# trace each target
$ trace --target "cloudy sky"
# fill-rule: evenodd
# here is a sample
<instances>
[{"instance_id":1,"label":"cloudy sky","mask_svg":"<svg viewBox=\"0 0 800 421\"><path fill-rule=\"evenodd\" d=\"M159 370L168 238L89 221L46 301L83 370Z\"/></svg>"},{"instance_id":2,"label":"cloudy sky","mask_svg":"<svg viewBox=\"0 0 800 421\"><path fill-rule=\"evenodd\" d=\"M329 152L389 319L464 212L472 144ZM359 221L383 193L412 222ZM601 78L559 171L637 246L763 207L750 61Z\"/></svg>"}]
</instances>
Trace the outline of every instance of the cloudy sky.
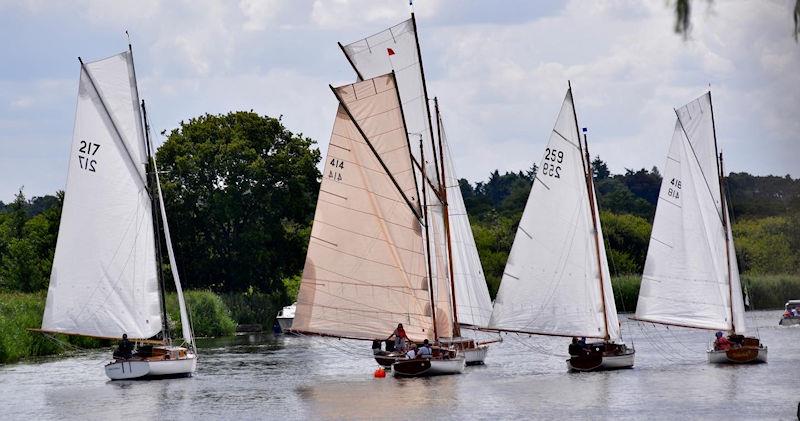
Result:
<instances>
[{"instance_id":1,"label":"cloudy sky","mask_svg":"<svg viewBox=\"0 0 800 421\"><path fill-rule=\"evenodd\" d=\"M486 179L492 169L520 171L539 161L570 79L573 84L580 124L590 128L590 150L608 162L613 171L663 165L675 118L673 109L712 89L719 142L729 170L800 177L800 49L791 36L793 0L738 0L694 1L693 27L688 41L673 33L674 16L667 0L484 1L416 0L415 7L430 95L439 97L459 176L475 181ZM78 55L92 61L126 49L125 29L131 33L141 94L147 100L156 134L198 114L248 110L282 118L289 129L313 137L325 151L337 103L326 85L352 82L354 75L335 42L352 42L408 18L409 8L406 0L254 0L22 1L0 0L0 154L0 200L9 201L21 185L29 196L51 193L65 185L79 73Z\"/></svg>"}]
</instances>

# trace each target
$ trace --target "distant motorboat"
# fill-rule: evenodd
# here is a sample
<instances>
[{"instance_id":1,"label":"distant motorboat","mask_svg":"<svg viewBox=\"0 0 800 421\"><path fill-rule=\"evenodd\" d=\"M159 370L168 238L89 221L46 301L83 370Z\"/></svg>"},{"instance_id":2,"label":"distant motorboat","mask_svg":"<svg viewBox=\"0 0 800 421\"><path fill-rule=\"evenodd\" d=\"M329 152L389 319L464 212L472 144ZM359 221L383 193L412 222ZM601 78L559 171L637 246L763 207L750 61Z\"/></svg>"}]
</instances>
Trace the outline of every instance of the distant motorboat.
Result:
<instances>
[{"instance_id":1,"label":"distant motorboat","mask_svg":"<svg viewBox=\"0 0 800 421\"><path fill-rule=\"evenodd\" d=\"M282 332L287 332L292 326L295 314L296 308L296 303L291 304L293 305L283 307L276 318L276 320Z\"/></svg>"},{"instance_id":2,"label":"distant motorboat","mask_svg":"<svg viewBox=\"0 0 800 421\"><path fill-rule=\"evenodd\" d=\"M779 322L779 325L784 326L789 326L800 325L800 300L789 300L785 305L785 311L782 318Z\"/></svg>"}]
</instances>

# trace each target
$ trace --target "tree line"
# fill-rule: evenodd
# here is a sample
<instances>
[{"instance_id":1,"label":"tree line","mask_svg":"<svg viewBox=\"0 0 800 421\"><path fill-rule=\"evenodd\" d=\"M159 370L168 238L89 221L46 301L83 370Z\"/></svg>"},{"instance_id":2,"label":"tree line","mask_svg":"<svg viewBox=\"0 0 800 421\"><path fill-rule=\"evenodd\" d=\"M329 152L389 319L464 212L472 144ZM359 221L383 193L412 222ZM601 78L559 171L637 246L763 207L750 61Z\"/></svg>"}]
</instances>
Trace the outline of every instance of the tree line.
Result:
<instances>
[{"instance_id":1,"label":"tree line","mask_svg":"<svg viewBox=\"0 0 800 421\"><path fill-rule=\"evenodd\" d=\"M287 289L295 288L304 260L321 177L318 167L321 157L314 140L286 129L281 120L248 112L233 112L222 115L204 115L179 124L156 153L177 262L186 287L226 293L267 293L288 300ZM800 274L800 180L785 176L756 176L745 173L730 173L727 182L739 266L742 272ZM662 177L657 168L630 170L614 175L598 156L593 162L595 183L610 267L614 274L637 274L642 272ZM0 203L0 289L29 292L47 289L64 193L27 199L22 188L11 203ZM495 169L484 182L459 181L491 295L495 295L537 167L533 164L527 171L500 173ZM166 262L161 270L169 280L170 272Z\"/></svg>"}]
</instances>

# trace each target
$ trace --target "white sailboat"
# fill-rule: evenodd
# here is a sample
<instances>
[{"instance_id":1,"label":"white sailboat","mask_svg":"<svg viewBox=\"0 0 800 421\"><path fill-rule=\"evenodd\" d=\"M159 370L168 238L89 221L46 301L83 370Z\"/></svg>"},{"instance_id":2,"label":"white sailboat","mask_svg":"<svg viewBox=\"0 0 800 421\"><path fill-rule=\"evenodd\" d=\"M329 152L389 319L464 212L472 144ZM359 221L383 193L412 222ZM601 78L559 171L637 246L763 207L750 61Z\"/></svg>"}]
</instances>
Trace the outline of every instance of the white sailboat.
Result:
<instances>
[{"instance_id":1,"label":"white sailboat","mask_svg":"<svg viewBox=\"0 0 800 421\"><path fill-rule=\"evenodd\" d=\"M435 250L432 268L435 277L449 277L451 285L452 306L455 310L453 336L439 338L464 354L469 364L483 364L489 347L473 338L461 337L460 324L478 328L486 327L491 313L491 302L480 262L446 140L437 103L435 119L432 118L415 17L413 13L409 19L361 40L340 47L360 80L394 72L410 141L422 140L423 149L411 151L418 164L424 166L427 177L416 176L418 186L427 182L431 194L429 212L432 227ZM428 156L429 160L423 160L421 155ZM433 121L437 122L435 131Z\"/></svg>"},{"instance_id":2,"label":"white sailboat","mask_svg":"<svg viewBox=\"0 0 800 421\"><path fill-rule=\"evenodd\" d=\"M428 188L419 192L413 157L394 74L388 74L332 89L340 103L330 142L298 297L292 332L377 341L385 339L398 323L402 323L409 338L415 342L434 341L441 336L451 336L453 328L447 277L432 275L432 255L427 212ZM420 375L462 372L465 361L448 350L439 350L427 369L417 371Z\"/></svg>"},{"instance_id":3,"label":"white sailboat","mask_svg":"<svg viewBox=\"0 0 800 421\"><path fill-rule=\"evenodd\" d=\"M124 334L139 347L130 355L117 355L104 369L111 380L150 377L191 375L196 369L197 357L190 323L173 253L162 196L142 101L140 109L132 52L129 45L128 51L97 61L81 64L78 100L63 208L41 332L114 339L120 339ZM164 283L158 268L160 257L160 235L163 230L179 303L183 337L187 347L174 346L169 336L164 296Z\"/></svg>"},{"instance_id":4,"label":"white sailboat","mask_svg":"<svg viewBox=\"0 0 800 421\"><path fill-rule=\"evenodd\" d=\"M571 87L567 92L533 183L504 272L489 325L493 330L554 336L596 338L602 341L577 348L570 346L571 357L567 362L568 369L581 371L633 367L635 351L622 343L598 212L586 139L580 140Z\"/></svg>"},{"instance_id":5,"label":"white sailboat","mask_svg":"<svg viewBox=\"0 0 800 421\"><path fill-rule=\"evenodd\" d=\"M727 332L733 345L730 349L711 349L707 351L709 363L725 362L743 363L750 362L767 362L767 349L757 338L745 337L744 303L729 219L728 207L724 192L722 155L718 154L711 94L709 92L677 110L676 124L666 163L640 290L635 318L642 321L678 326Z\"/></svg>"}]
</instances>

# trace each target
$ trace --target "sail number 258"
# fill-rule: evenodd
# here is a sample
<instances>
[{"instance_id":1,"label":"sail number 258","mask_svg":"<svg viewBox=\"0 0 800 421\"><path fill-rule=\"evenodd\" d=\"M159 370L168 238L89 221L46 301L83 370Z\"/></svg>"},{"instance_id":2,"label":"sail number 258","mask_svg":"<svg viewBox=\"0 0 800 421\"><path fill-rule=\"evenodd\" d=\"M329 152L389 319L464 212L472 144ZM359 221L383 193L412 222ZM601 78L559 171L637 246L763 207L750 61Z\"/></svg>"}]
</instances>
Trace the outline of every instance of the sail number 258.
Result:
<instances>
[{"instance_id":1,"label":"sail number 258","mask_svg":"<svg viewBox=\"0 0 800 421\"><path fill-rule=\"evenodd\" d=\"M84 141L80 141L80 146L78 150L79 167L84 170L92 172L96 172L95 166L98 162L94 159L92 159L100 148L100 145L95 143Z\"/></svg>"},{"instance_id":2,"label":"sail number 258","mask_svg":"<svg viewBox=\"0 0 800 421\"><path fill-rule=\"evenodd\" d=\"M542 168L541 174L556 178L560 178L560 173L562 169L560 165L563 161L564 156L564 152L559 150L554 149L546 148L546 154Z\"/></svg>"}]
</instances>

